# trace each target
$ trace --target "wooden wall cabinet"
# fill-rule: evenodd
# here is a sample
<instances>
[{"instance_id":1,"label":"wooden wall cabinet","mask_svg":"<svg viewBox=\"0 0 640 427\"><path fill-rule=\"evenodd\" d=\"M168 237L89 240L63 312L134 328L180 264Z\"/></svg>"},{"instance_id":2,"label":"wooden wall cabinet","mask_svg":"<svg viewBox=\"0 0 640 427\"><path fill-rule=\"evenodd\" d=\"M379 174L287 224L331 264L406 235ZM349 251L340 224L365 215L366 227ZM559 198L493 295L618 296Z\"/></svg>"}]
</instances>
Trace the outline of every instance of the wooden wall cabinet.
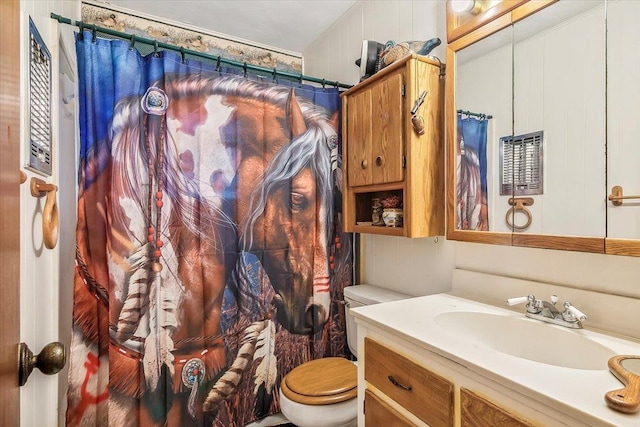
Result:
<instances>
[{"instance_id":1,"label":"wooden wall cabinet","mask_svg":"<svg viewBox=\"0 0 640 427\"><path fill-rule=\"evenodd\" d=\"M344 231L412 237L440 236L444 234L444 135L443 131L444 103L444 66L437 61L419 55L408 55L342 94L343 168L345 172L343 195ZM396 195L402 201L403 215L403 227L372 226L372 200ZM426 95L416 114L424 120L424 132L421 136L412 126L411 111L416 101L424 91Z\"/></svg>"}]
</instances>

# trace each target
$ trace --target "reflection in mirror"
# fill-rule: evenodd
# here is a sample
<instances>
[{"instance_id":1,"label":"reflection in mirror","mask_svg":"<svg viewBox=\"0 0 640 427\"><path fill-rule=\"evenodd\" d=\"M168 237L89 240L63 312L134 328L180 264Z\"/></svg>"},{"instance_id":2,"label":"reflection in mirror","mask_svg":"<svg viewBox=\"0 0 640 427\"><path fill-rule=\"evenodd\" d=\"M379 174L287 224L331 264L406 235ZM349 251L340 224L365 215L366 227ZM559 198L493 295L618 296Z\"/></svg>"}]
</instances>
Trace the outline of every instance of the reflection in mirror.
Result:
<instances>
[{"instance_id":1,"label":"reflection in mirror","mask_svg":"<svg viewBox=\"0 0 640 427\"><path fill-rule=\"evenodd\" d=\"M640 68L640 2L628 0L608 0L607 5L607 107L608 124L607 129L608 194L611 194L614 186L622 187L622 196L639 196L637 199L623 199L621 204L615 205L609 200L607 216L607 238L624 239L640 239L640 176L638 169L640 154L640 128L638 116L640 95L640 80L637 75Z\"/></svg>"},{"instance_id":2,"label":"reflection in mirror","mask_svg":"<svg viewBox=\"0 0 640 427\"><path fill-rule=\"evenodd\" d=\"M455 92L455 102L457 113L455 229L460 230L476 230L500 232L512 232L505 220L505 213L508 207L507 200L512 194L500 195L498 144L500 136L512 135L512 28L508 27L459 51L456 55Z\"/></svg>"},{"instance_id":3,"label":"reflection in mirror","mask_svg":"<svg viewBox=\"0 0 640 427\"><path fill-rule=\"evenodd\" d=\"M593 237L605 237L606 138L605 75L605 13L604 0L588 1L559 1L513 25L513 92L514 99L513 146L513 189L515 198L530 198L529 218L514 216L514 229L516 233ZM503 203L495 206L500 212L506 208ZM526 227L521 227L528 219L531 223Z\"/></svg>"},{"instance_id":4,"label":"reflection in mirror","mask_svg":"<svg viewBox=\"0 0 640 427\"><path fill-rule=\"evenodd\" d=\"M640 376L640 356L635 356L637 357L630 357L622 359L620 363L623 368L628 371L638 376Z\"/></svg>"}]
</instances>

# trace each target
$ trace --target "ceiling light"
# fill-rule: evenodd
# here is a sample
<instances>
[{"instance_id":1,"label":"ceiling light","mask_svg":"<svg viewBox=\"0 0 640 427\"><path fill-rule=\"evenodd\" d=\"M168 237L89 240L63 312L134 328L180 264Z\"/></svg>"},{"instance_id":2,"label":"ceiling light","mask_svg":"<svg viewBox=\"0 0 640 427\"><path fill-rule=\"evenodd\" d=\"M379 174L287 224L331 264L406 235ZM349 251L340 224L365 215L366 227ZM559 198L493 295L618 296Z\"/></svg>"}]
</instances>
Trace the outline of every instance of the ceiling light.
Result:
<instances>
[{"instance_id":1,"label":"ceiling light","mask_svg":"<svg viewBox=\"0 0 640 427\"><path fill-rule=\"evenodd\" d=\"M476 15L481 12L482 6L480 0L451 0L451 4L452 10L456 13L461 13L465 12L474 15Z\"/></svg>"}]
</instances>

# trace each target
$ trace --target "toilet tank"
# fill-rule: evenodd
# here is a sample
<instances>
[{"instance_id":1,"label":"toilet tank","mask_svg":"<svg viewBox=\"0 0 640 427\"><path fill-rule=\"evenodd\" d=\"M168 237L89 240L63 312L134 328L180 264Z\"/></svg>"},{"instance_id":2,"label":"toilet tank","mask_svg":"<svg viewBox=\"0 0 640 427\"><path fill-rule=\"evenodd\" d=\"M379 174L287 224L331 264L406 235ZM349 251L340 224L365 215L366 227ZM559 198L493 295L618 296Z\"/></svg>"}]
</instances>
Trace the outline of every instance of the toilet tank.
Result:
<instances>
[{"instance_id":1,"label":"toilet tank","mask_svg":"<svg viewBox=\"0 0 640 427\"><path fill-rule=\"evenodd\" d=\"M353 317L350 312L351 308L398 300L402 299L411 298L411 296L387 289L372 285L365 284L344 287L344 294L347 340L350 351L357 357L357 335L356 337L357 326Z\"/></svg>"}]
</instances>

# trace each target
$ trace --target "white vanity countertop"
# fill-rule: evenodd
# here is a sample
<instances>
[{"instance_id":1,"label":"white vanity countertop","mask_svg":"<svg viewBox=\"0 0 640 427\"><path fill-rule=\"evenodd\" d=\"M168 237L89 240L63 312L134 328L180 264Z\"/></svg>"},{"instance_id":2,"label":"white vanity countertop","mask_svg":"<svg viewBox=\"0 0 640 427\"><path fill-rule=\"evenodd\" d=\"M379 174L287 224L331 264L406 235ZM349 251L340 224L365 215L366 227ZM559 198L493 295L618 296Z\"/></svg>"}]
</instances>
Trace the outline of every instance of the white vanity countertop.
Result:
<instances>
[{"instance_id":1,"label":"white vanity countertop","mask_svg":"<svg viewBox=\"0 0 640 427\"><path fill-rule=\"evenodd\" d=\"M435 321L438 314L457 311L485 313L519 317L526 321L540 323L551 328L560 328L582 335L607 347L617 354L640 355L640 344L592 331L585 329L569 329L525 318L524 312L520 314L512 311L445 294L438 294L355 308L351 310L357 323L373 326L462 365L474 372L584 422L595 426L640 427L640 412L635 414L624 414L609 408L604 400L605 392L622 388L623 384L610 373L605 361L602 370L588 370L568 368L537 362L503 353L474 343L445 329ZM581 357L581 353L573 352L576 359ZM572 348L566 348L567 352L572 353Z\"/></svg>"}]
</instances>

